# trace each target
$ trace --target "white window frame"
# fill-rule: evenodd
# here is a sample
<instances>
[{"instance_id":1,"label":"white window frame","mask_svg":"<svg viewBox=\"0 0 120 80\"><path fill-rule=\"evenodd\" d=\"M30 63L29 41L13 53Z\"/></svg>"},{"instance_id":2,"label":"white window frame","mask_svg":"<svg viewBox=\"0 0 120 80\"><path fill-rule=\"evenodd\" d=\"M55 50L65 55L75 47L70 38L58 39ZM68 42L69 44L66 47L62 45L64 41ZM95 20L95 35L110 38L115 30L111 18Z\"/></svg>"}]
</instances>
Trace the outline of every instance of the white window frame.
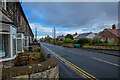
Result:
<instances>
[{"instance_id":1,"label":"white window frame","mask_svg":"<svg viewBox=\"0 0 120 80\"><path fill-rule=\"evenodd\" d=\"M29 35L25 36L25 40L27 40L27 46L25 42L25 48L29 47L29 36L27 36Z\"/></svg>"},{"instance_id":2,"label":"white window frame","mask_svg":"<svg viewBox=\"0 0 120 80\"><path fill-rule=\"evenodd\" d=\"M6 9L6 0L2 0L2 5L3 9L7 10Z\"/></svg>"},{"instance_id":3,"label":"white window frame","mask_svg":"<svg viewBox=\"0 0 120 80\"><path fill-rule=\"evenodd\" d=\"M25 52L24 51L24 34L22 33L18 33L16 34L21 34L21 37L18 38L17 36L17 40L20 39L22 44L22 52ZM21 53L21 51L18 51L18 48L17 51L17 53Z\"/></svg>"},{"instance_id":4,"label":"white window frame","mask_svg":"<svg viewBox=\"0 0 120 80\"><path fill-rule=\"evenodd\" d=\"M115 38L108 38L108 43L114 43L114 39ZM113 39L113 41L113 42L109 42L112 41L111 39Z\"/></svg>"},{"instance_id":5,"label":"white window frame","mask_svg":"<svg viewBox=\"0 0 120 80\"><path fill-rule=\"evenodd\" d=\"M0 58L0 62L11 60L15 58L16 58L17 54L17 46L16 49L16 53L13 57L13 53L12 40L12 27L16 29L13 25L7 24L4 25L8 25L10 28L10 32L0 32L0 34L9 34L10 36L10 53L11 57L9 58ZM17 45L17 38L16 40L16 47ZM0 23L0 24L4 24L5 23Z\"/></svg>"}]
</instances>

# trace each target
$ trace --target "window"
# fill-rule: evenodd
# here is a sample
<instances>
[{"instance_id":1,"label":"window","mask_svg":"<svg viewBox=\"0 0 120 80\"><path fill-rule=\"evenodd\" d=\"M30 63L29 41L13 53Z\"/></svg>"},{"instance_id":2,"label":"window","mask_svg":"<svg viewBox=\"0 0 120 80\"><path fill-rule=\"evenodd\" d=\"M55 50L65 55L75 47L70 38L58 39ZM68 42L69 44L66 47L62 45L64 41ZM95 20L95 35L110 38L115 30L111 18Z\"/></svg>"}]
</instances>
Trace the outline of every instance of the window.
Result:
<instances>
[{"instance_id":1,"label":"window","mask_svg":"<svg viewBox=\"0 0 120 80\"><path fill-rule=\"evenodd\" d=\"M12 46L13 52L13 56L16 55L16 30L13 26L12 29Z\"/></svg>"},{"instance_id":2,"label":"window","mask_svg":"<svg viewBox=\"0 0 120 80\"><path fill-rule=\"evenodd\" d=\"M6 0L2 0L2 6L6 11Z\"/></svg>"},{"instance_id":3,"label":"window","mask_svg":"<svg viewBox=\"0 0 120 80\"><path fill-rule=\"evenodd\" d=\"M108 38L108 43L114 43L114 38Z\"/></svg>"},{"instance_id":4,"label":"window","mask_svg":"<svg viewBox=\"0 0 120 80\"><path fill-rule=\"evenodd\" d=\"M17 38L21 38L21 34L17 34Z\"/></svg>"},{"instance_id":5,"label":"window","mask_svg":"<svg viewBox=\"0 0 120 80\"><path fill-rule=\"evenodd\" d=\"M10 32L10 26L9 25L1 24L0 25L0 32Z\"/></svg>"},{"instance_id":6,"label":"window","mask_svg":"<svg viewBox=\"0 0 120 80\"><path fill-rule=\"evenodd\" d=\"M101 41L105 42L106 39L104 38L100 38Z\"/></svg>"},{"instance_id":7,"label":"window","mask_svg":"<svg viewBox=\"0 0 120 80\"><path fill-rule=\"evenodd\" d=\"M25 46L28 47L29 45L29 36L25 36Z\"/></svg>"},{"instance_id":8,"label":"window","mask_svg":"<svg viewBox=\"0 0 120 80\"><path fill-rule=\"evenodd\" d=\"M0 24L0 58L3 58L0 60L4 61L5 60L9 60L13 58L14 56L15 58L16 52L16 29L10 25L6 24Z\"/></svg>"},{"instance_id":9,"label":"window","mask_svg":"<svg viewBox=\"0 0 120 80\"><path fill-rule=\"evenodd\" d=\"M1 58L8 57L6 58L11 57L11 56L10 52L11 54L10 49L10 34L0 34L0 46L1 44L0 49L0 58L3 57Z\"/></svg>"},{"instance_id":10,"label":"window","mask_svg":"<svg viewBox=\"0 0 120 80\"><path fill-rule=\"evenodd\" d=\"M18 33L17 36L17 53L20 53L24 51L24 35L22 33Z\"/></svg>"}]
</instances>

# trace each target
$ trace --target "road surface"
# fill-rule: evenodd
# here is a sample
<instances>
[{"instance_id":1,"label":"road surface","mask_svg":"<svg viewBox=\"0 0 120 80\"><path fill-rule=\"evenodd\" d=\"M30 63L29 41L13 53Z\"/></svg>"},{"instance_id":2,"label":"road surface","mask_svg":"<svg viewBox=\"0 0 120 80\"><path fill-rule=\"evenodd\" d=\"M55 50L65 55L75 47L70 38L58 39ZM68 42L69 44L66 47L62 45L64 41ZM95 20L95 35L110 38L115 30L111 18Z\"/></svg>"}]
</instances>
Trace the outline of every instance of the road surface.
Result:
<instances>
[{"instance_id":1,"label":"road surface","mask_svg":"<svg viewBox=\"0 0 120 80\"><path fill-rule=\"evenodd\" d=\"M60 62L59 65L60 78L88 78L92 80L93 79L113 79L120 78L120 74L119 71L120 73L119 69L120 71L119 57L112 56L110 55L100 54L90 51L86 51L81 49L71 48L67 48L60 46L52 45L47 43L41 42L41 45L44 50L49 53L58 58Z\"/></svg>"}]
</instances>

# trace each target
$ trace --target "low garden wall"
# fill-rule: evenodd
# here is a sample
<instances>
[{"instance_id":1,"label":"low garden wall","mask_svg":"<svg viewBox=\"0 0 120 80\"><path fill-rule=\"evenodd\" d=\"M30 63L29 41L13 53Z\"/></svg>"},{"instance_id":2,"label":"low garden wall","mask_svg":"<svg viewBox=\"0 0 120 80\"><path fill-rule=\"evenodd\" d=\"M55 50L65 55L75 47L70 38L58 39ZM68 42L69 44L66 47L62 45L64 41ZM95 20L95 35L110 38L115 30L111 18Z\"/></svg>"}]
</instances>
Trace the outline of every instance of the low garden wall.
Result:
<instances>
[{"instance_id":1,"label":"low garden wall","mask_svg":"<svg viewBox=\"0 0 120 80\"><path fill-rule=\"evenodd\" d=\"M9 68L14 66L14 59L12 60L2 62L2 68Z\"/></svg>"},{"instance_id":2,"label":"low garden wall","mask_svg":"<svg viewBox=\"0 0 120 80\"><path fill-rule=\"evenodd\" d=\"M74 48L75 46L75 44L70 43L66 43L61 45L64 47Z\"/></svg>"},{"instance_id":3,"label":"low garden wall","mask_svg":"<svg viewBox=\"0 0 120 80\"><path fill-rule=\"evenodd\" d=\"M50 58L50 56L51 54L45 52L43 48L41 47L40 46L40 50L42 53L44 60L48 60L46 59Z\"/></svg>"},{"instance_id":4,"label":"low garden wall","mask_svg":"<svg viewBox=\"0 0 120 80\"><path fill-rule=\"evenodd\" d=\"M32 64L25 66L14 67L8 68L3 68L2 71L2 79L12 79L10 78L14 79L12 78L17 79L15 78L20 79L24 79L22 78L30 79L37 78L42 79L46 78L49 79L53 78L54 80L58 80L59 79L58 64L58 60L55 58L50 58L45 61L37 64Z\"/></svg>"},{"instance_id":5,"label":"low garden wall","mask_svg":"<svg viewBox=\"0 0 120 80\"><path fill-rule=\"evenodd\" d=\"M120 50L120 46L100 46L90 45L92 46L88 45L84 45L86 46L83 46L83 48L89 48L94 49L98 49L111 50Z\"/></svg>"}]
</instances>

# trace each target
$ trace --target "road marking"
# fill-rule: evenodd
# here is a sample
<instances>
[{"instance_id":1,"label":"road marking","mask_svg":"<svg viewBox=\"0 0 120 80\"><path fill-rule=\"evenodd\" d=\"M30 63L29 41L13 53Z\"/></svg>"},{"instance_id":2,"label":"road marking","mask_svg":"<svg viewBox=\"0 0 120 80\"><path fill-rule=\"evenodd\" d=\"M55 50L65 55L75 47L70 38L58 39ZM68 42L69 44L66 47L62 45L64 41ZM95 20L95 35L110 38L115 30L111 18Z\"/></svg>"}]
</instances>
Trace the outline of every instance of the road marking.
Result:
<instances>
[{"instance_id":1,"label":"road marking","mask_svg":"<svg viewBox=\"0 0 120 80\"><path fill-rule=\"evenodd\" d=\"M114 65L115 66L120 66L120 65L113 63L103 60L97 58L91 57L93 59L103 62Z\"/></svg>"},{"instance_id":2,"label":"road marking","mask_svg":"<svg viewBox=\"0 0 120 80\"><path fill-rule=\"evenodd\" d=\"M75 65L71 63L67 60L60 56L56 53L49 49L43 45L44 49L45 48L54 55L62 61L64 62L71 67L86 77L91 80L95 80L93 79L97 80L98 80L98 79L85 71Z\"/></svg>"}]
</instances>

